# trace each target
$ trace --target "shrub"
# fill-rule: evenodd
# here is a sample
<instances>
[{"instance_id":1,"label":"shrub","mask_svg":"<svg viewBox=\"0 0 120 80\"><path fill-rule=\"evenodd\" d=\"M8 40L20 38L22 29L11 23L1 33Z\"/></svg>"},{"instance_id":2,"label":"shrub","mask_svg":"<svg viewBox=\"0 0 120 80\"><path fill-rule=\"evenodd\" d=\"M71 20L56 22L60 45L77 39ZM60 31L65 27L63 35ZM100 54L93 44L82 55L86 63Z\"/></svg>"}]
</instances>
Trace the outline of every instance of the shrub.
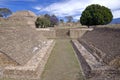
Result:
<instances>
[{"instance_id":1,"label":"shrub","mask_svg":"<svg viewBox=\"0 0 120 80\"><path fill-rule=\"evenodd\" d=\"M88 27L94 25L103 25L107 24L111 22L113 18L113 16L111 12L111 10L106 7L96 4L95 4L88 6L82 13L82 14L80 18L80 23L83 25L87 25Z\"/></svg>"},{"instance_id":2,"label":"shrub","mask_svg":"<svg viewBox=\"0 0 120 80\"><path fill-rule=\"evenodd\" d=\"M36 28L45 28L50 26L50 22L47 18L43 17L38 17L36 21L35 22Z\"/></svg>"}]
</instances>

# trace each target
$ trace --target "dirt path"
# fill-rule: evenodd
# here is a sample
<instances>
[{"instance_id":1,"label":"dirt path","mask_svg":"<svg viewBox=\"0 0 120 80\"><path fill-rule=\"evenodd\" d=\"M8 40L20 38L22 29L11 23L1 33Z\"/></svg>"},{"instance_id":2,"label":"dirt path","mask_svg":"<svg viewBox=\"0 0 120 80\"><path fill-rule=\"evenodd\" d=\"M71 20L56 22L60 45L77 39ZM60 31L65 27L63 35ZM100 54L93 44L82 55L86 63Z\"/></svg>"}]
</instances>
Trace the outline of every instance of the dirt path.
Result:
<instances>
[{"instance_id":1,"label":"dirt path","mask_svg":"<svg viewBox=\"0 0 120 80\"><path fill-rule=\"evenodd\" d=\"M49 58L44 71L41 77L41 80L83 80L83 79L80 69L77 58L76 57L73 49L69 39L57 39L56 42L56 44L52 51L52 52Z\"/></svg>"}]
</instances>

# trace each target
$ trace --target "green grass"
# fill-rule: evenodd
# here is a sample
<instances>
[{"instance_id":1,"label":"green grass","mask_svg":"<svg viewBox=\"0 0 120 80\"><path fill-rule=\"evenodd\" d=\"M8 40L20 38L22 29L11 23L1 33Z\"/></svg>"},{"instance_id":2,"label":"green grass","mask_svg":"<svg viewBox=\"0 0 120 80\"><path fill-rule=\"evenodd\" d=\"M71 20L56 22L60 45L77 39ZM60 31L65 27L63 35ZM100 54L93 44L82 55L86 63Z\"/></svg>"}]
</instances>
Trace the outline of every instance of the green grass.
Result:
<instances>
[{"instance_id":1,"label":"green grass","mask_svg":"<svg viewBox=\"0 0 120 80\"><path fill-rule=\"evenodd\" d=\"M49 58L44 71L41 77L41 80L83 80L83 77L81 73L79 64L74 52L74 51L70 42L70 40L66 39L58 39L57 41L56 39L56 44L53 50L52 51L52 52Z\"/></svg>"}]
</instances>

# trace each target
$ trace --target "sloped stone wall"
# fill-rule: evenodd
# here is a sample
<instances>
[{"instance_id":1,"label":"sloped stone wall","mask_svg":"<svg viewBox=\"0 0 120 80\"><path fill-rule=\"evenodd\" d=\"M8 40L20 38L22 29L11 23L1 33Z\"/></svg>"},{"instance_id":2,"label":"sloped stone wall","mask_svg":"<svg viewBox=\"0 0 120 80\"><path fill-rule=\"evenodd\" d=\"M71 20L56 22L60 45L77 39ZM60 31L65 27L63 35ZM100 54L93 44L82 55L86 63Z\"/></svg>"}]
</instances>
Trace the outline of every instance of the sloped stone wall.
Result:
<instances>
[{"instance_id":1,"label":"sloped stone wall","mask_svg":"<svg viewBox=\"0 0 120 80\"><path fill-rule=\"evenodd\" d=\"M49 40L47 41L45 46L40 49L42 50L38 50L40 51L36 53L24 66L18 65L20 66L8 66L4 68L6 69L4 69L2 77L6 77L4 78L8 77L18 79L16 78L23 79L40 79L40 76L43 71L48 58L51 52L51 51L55 44L55 41L53 40Z\"/></svg>"},{"instance_id":2,"label":"sloped stone wall","mask_svg":"<svg viewBox=\"0 0 120 80\"><path fill-rule=\"evenodd\" d=\"M96 28L92 31L89 31L80 38L78 39L84 41L88 44L86 45L91 45L101 50L103 53L100 53L101 57L102 55L105 56L100 58L105 62L103 63L105 63L109 65L111 62L111 61L116 62L114 61L112 60L114 60L118 57L120 56L120 29L108 28ZM116 61L118 63L118 60ZM114 65L115 64L111 65L114 66Z\"/></svg>"},{"instance_id":3,"label":"sloped stone wall","mask_svg":"<svg viewBox=\"0 0 120 80\"><path fill-rule=\"evenodd\" d=\"M35 55L36 52L43 46L44 46L45 43L44 42L46 41L44 37L41 36L43 35L37 34L37 32L35 30L29 27L25 26L9 27L9 26L7 27L0 27L0 51L5 54L7 55L14 60L20 64L23 65L34 55Z\"/></svg>"}]
</instances>

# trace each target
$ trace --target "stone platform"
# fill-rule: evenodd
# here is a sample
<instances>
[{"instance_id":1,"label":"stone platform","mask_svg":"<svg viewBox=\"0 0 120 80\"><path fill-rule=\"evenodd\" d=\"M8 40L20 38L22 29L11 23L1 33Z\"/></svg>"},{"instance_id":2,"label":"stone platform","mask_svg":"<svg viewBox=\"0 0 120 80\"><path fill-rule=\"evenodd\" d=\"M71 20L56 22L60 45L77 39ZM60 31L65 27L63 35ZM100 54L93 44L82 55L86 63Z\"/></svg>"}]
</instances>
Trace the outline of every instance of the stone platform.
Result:
<instances>
[{"instance_id":1,"label":"stone platform","mask_svg":"<svg viewBox=\"0 0 120 80\"><path fill-rule=\"evenodd\" d=\"M25 65L12 66L8 66L3 69L5 70L1 70L4 72L1 72L1 76L7 78L5 77L12 78L18 78L16 79L20 78L21 80L21 78L26 79L39 79L42 72L43 72L44 68L44 67L51 52L51 51L55 44L55 41L53 40L48 40L46 43L46 45L40 49L40 51L33 56Z\"/></svg>"},{"instance_id":2,"label":"stone platform","mask_svg":"<svg viewBox=\"0 0 120 80\"><path fill-rule=\"evenodd\" d=\"M90 52L77 40L72 40L73 46L75 50L77 55L80 62L81 68L82 66L83 75L88 79L96 76L97 75L102 75L102 76L106 74L107 73L111 73L112 70L112 74L116 74L116 70L118 72L120 71L116 69L115 68L104 63L101 59L102 58L99 58L94 55ZM100 54L100 52L97 48L97 52L99 52ZM94 79L92 80L96 80L98 79Z\"/></svg>"}]
</instances>

